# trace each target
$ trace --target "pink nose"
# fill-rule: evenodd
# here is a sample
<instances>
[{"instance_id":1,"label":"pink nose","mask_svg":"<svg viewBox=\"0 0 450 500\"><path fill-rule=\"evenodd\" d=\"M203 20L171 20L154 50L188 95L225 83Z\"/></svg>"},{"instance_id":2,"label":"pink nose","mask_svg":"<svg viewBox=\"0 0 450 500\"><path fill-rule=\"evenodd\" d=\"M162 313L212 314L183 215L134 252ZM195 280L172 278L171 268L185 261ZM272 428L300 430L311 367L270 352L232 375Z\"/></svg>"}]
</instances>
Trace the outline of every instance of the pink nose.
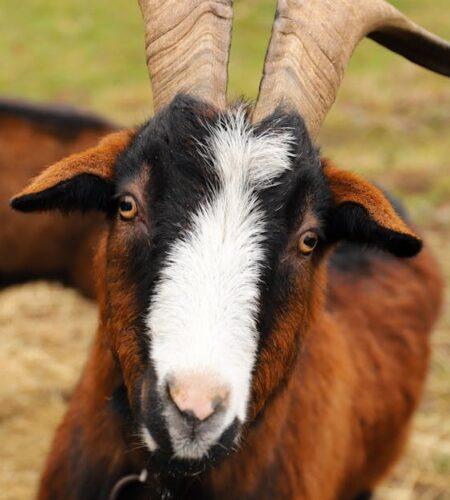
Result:
<instances>
[{"instance_id":1,"label":"pink nose","mask_svg":"<svg viewBox=\"0 0 450 500\"><path fill-rule=\"evenodd\" d=\"M168 389L169 395L172 401L181 412L187 416L194 416L198 421L203 421L221 409L227 408L229 395L229 390L225 384L219 382L215 376L202 373L189 373L182 376L172 377L168 383Z\"/></svg>"}]
</instances>

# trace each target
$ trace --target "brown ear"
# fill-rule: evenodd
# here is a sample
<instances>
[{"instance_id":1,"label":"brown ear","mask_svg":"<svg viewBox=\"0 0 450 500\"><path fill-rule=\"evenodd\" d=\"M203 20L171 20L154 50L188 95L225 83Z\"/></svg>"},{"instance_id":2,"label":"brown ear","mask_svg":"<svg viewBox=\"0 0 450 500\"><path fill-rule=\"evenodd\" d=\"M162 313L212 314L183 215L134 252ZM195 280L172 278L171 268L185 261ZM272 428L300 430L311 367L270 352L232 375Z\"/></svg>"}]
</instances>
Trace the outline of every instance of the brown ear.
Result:
<instances>
[{"instance_id":1,"label":"brown ear","mask_svg":"<svg viewBox=\"0 0 450 500\"><path fill-rule=\"evenodd\" d=\"M48 167L40 174L20 193L11 200L12 208L25 212L54 209L68 211L76 209L85 210L97 209L104 210L112 191L112 182L116 158L130 143L135 131L131 130L124 130L107 135L99 144L80 153L74 154Z\"/></svg>"},{"instance_id":2,"label":"brown ear","mask_svg":"<svg viewBox=\"0 0 450 500\"><path fill-rule=\"evenodd\" d=\"M379 247L401 257L416 255L420 251L422 242L396 211L391 203L381 190L358 175L341 170L325 162L324 167L324 172L330 187L334 203L334 210L329 222L329 234L331 240L345 239Z\"/></svg>"}]
</instances>

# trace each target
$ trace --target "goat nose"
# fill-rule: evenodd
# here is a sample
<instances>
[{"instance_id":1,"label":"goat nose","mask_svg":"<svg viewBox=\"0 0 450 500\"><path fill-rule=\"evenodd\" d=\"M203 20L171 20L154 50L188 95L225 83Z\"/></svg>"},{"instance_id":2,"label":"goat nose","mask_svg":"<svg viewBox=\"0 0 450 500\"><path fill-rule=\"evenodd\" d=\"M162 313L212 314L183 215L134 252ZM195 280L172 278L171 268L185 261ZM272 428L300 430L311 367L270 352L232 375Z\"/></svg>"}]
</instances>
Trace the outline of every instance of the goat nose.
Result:
<instances>
[{"instance_id":1,"label":"goat nose","mask_svg":"<svg viewBox=\"0 0 450 500\"><path fill-rule=\"evenodd\" d=\"M229 395L229 390L225 384L219 382L216 376L202 374L186 374L183 376L171 377L167 385L169 397L173 403L184 416L189 417L193 417L199 421L203 421L220 410L227 407Z\"/></svg>"}]
</instances>

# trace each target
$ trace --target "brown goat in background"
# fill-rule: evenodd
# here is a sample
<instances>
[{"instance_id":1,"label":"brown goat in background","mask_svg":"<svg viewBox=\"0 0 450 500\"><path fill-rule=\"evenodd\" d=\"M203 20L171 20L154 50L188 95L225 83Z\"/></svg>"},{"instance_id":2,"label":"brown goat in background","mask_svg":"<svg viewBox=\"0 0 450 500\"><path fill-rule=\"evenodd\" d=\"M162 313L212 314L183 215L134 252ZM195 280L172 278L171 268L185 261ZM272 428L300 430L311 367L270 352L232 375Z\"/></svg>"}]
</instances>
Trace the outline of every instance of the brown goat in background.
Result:
<instances>
[{"instance_id":1,"label":"brown goat in background","mask_svg":"<svg viewBox=\"0 0 450 500\"><path fill-rule=\"evenodd\" d=\"M90 297L94 296L94 283L92 277L92 262L99 231L100 217L71 214L66 217L53 213L35 214L31 220L16 212L12 212L6 202L25 184L45 167L71 154L85 149L98 143L101 138L117 128L111 123L98 117L63 107L39 105L9 100L0 100L0 199L4 201L0 206L0 286L32 279L57 279L74 286Z\"/></svg>"}]
</instances>

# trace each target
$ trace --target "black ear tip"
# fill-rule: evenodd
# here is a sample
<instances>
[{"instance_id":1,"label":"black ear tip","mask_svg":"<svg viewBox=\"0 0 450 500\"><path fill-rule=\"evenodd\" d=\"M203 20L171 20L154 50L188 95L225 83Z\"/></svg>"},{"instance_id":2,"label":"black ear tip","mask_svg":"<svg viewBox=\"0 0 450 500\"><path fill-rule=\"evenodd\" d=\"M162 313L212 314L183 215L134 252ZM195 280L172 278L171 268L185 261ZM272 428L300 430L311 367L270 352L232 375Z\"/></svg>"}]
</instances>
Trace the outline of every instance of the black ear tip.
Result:
<instances>
[{"instance_id":1,"label":"black ear tip","mask_svg":"<svg viewBox=\"0 0 450 500\"><path fill-rule=\"evenodd\" d=\"M10 206L15 210L26 213L45 210L49 208L45 205L45 200L44 192L40 192L21 195L14 197L10 200Z\"/></svg>"},{"instance_id":2,"label":"black ear tip","mask_svg":"<svg viewBox=\"0 0 450 500\"><path fill-rule=\"evenodd\" d=\"M14 197L10 200L10 207L15 210L22 212L32 212L40 209L39 199L39 193L35 193L37 194L32 194L22 195Z\"/></svg>"},{"instance_id":3,"label":"black ear tip","mask_svg":"<svg viewBox=\"0 0 450 500\"><path fill-rule=\"evenodd\" d=\"M26 211L26 200L23 199L27 197L25 196L17 196L10 199L9 204L12 209L20 211Z\"/></svg>"},{"instance_id":4,"label":"black ear tip","mask_svg":"<svg viewBox=\"0 0 450 500\"><path fill-rule=\"evenodd\" d=\"M391 248L392 253L400 257L413 257L418 254L421 250L423 246L422 240L412 235L405 234L401 233L397 233L392 241Z\"/></svg>"},{"instance_id":5,"label":"black ear tip","mask_svg":"<svg viewBox=\"0 0 450 500\"><path fill-rule=\"evenodd\" d=\"M417 238L411 238L412 242L410 244L411 257L416 255L421 251L423 247L423 243L421 239Z\"/></svg>"}]
</instances>

